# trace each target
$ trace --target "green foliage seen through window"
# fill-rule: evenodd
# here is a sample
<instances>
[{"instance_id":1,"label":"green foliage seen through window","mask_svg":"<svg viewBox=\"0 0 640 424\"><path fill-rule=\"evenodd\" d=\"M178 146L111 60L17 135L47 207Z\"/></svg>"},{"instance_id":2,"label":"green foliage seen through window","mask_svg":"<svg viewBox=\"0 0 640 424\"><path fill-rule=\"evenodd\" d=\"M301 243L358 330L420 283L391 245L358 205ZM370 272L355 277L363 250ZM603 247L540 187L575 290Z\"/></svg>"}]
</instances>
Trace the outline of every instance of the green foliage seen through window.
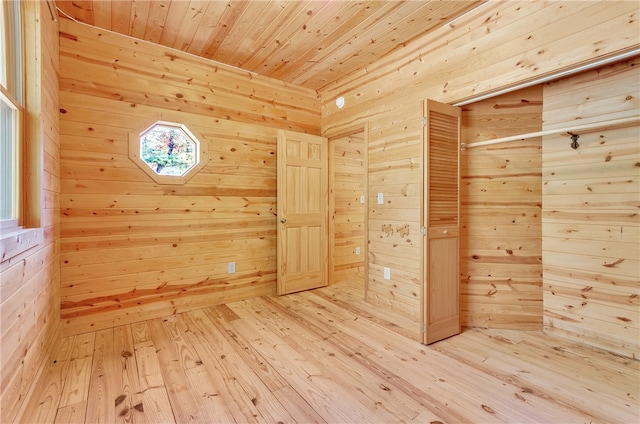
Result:
<instances>
[{"instance_id":1,"label":"green foliage seen through window","mask_svg":"<svg viewBox=\"0 0 640 424\"><path fill-rule=\"evenodd\" d=\"M183 127L163 124L156 124L140 135L140 150L141 158L156 174L161 175L181 176L188 172L193 166L197 164L197 143L190 134L187 133Z\"/></svg>"}]
</instances>

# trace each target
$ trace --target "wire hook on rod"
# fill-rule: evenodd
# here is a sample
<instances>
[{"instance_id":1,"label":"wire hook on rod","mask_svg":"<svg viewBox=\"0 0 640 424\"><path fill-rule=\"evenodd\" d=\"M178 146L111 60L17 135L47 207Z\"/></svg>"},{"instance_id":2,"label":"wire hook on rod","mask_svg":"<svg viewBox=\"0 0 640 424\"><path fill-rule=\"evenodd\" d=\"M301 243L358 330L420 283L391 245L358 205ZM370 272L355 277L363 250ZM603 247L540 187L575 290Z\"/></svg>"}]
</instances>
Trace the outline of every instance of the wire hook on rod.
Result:
<instances>
[{"instance_id":1,"label":"wire hook on rod","mask_svg":"<svg viewBox=\"0 0 640 424\"><path fill-rule=\"evenodd\" d=\"M579 146L578 140L580 136L577 134L573 134L575 133L568 132L572 141L570 145L572 149L576 150Z\"/></svg>"}]
</instances>

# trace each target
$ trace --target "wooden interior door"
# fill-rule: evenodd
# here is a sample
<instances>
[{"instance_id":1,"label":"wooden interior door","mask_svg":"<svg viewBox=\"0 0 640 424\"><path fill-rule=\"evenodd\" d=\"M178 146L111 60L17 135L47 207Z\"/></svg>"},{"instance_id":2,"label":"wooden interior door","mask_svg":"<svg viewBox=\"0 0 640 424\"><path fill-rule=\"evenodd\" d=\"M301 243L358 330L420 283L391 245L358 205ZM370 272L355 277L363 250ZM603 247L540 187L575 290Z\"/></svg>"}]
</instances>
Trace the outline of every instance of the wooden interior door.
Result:
<instances>
[{"instance_id":1,"label":"wooden interior door","mask_svg":"<svg viewBox=\"0 0 640 424\"><path fill-rule=\"evenodd\" d=\"M459 172L461 109L427 99L424 103L424 147L425 191L424 195L425 257L424 263L425 273L423 292L424 322L423 342L428 344L459 333L460 329L460 312L459 239L460 235L459 220Z\"/></svg>"},{"instance_id":2,"label":"wooden interior door","mask_svg":"<svg viewBox=\"0 0 640 424\"><path fill-rule=\"evenodd\" d=\"M281 295L321 287L327 285L328 253L328 142L324 137L286 131L279 131L277 151L277 186L278 254L277 293Z\"/></svg>"}]
</instances>

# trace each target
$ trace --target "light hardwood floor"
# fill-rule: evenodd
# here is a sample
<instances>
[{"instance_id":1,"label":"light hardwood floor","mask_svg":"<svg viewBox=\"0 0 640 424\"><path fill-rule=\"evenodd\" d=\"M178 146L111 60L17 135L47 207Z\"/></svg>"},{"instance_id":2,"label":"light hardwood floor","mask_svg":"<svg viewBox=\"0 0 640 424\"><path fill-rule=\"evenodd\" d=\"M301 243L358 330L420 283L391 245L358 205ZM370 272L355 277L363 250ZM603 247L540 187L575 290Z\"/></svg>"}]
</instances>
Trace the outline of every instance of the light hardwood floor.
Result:
<instances>
[{"instance_id":1,"label":"light hardwood floor","mask_svg":"<svg viewBox=\"0 0 640 424\"><path fill-rule=\"evenodd\" d=\"M424 423L497 422L520 423L640 423L639 398L640 363L535 332L466 329L462 334L426 347L385 327L375 315L360 313L368 307L360 299L361 289L349 284L338 284L328 288L280 297L258 298L63 339L20 421L26 423L78 422L259 423L297 422L302 423L386 423L407 422Z\"/></svg>"}]
</instances>

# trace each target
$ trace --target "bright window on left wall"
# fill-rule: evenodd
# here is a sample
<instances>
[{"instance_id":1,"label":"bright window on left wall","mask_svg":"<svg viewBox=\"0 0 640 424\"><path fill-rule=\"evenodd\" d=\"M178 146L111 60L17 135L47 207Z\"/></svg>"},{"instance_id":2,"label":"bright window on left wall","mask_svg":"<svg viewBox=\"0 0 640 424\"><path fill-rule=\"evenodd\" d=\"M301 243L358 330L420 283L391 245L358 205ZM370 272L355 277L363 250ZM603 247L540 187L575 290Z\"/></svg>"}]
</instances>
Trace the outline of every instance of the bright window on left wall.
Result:
<instances>
[{"instance_id":1,"label":"bright window on left wall","mask_svg":"<svg viewBox=\"0 0 640 424\"><path fill-rule=\"evenodd\" d=\"M10 266L16 257L41 243L43 239L43 230L39 227L26 228L32 223L22 221L26 219L22 206L25 204L22 172L24 140L25 105L24 66L25 56L22 35L23 27L22 6L20 0L1 0L0 5L0 261L3 265L8 262Z\"/></svg>"},{"instance_id":2,"label":"bright window on left wall","mask_svg":"<svg viewBox=\"0 0 640 424\"><path fill-rule=\"evenodd\" d=\"M20 3L18 0L2 1L0 8L0 152L0 224L3 229L17 226L20 214L20 182L21 146L23 135L22 126L23 100L23 68Z\"/></svg>"}]
</instances>

